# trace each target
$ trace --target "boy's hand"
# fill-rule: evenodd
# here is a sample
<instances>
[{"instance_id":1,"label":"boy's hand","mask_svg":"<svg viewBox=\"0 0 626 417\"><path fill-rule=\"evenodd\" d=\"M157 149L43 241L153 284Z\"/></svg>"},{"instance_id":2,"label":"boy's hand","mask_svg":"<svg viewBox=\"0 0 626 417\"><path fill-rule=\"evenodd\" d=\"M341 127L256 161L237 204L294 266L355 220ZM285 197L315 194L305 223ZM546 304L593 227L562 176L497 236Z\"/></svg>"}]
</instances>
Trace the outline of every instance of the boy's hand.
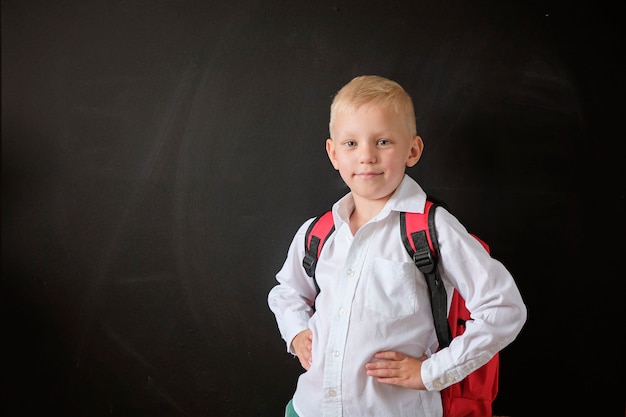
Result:
<instances>
[{"instance_id":1,"label":"boy's hand","mask_svg":"<svg viewBox=\"0 0 626 417\"><path fill-rule=\"evenodd\" d=\"M312 360L312 332L309 328L297 334L292 341L292 346L303 368L307 370L310 368Z\"/></svg>"},{"instance_id":2,"label":"boy's hand","mask_svg":"<svg viewBox=\"0 0 626 417\"><path fill-rule=\"evenodd\" d=\"M367 375L376 377L380 383L395 385L407 388L419 390L426 390L421 377L421 370L422 362L427 359L427 355L423 355L419 358L412 357L399 352L389 351L385 351L376 353L375 357L378 361L366 363Z\"/></svg>"}]
</instances>

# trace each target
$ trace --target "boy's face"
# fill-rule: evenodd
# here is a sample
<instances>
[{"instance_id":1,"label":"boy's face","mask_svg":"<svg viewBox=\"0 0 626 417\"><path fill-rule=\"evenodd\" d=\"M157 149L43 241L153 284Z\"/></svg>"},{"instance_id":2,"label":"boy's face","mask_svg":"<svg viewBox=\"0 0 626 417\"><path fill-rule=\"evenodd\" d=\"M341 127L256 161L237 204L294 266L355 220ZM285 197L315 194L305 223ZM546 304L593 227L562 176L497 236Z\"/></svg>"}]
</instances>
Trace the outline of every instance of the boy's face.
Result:
<instances>
[{"instance_id":1,"label":"boy's face","mask_svg":"<svg viewBox=\"0 0 626 417\"><path fill-rule=\"evenodd\" d=\"M386 202L401 182L405 173L405 168L416 164L422 153L423 143L420 137L409 131L402 116L389 109L372 104L365 104L354 113L342 112L335 114L331 134L332 138L327 140L326 148L330 161L348 186L356 199L381 202Z\"/></svg>"}]
</instances>

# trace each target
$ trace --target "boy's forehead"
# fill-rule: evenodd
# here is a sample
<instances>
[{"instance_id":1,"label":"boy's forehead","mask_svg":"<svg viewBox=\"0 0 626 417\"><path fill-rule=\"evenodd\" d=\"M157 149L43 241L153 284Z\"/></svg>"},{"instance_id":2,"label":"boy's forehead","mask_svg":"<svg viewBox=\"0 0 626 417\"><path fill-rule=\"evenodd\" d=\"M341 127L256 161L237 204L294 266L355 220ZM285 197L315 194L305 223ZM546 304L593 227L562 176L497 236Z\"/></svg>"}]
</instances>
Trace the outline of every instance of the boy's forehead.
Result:
<instances>
[{"instance_id":1,"label":"boy's forehead","mask_svg":"<svg viewBox=\"0 0 626 417\"><path fill-rule=\"evenodd\" d=\"M331 128L331 135L348 135L366 131L371 134L389 134L400 129L404 129L405 125L402 115L387 106L375 105L363 105L357 108L346 109L337 111L334 116Z\"/></svg>"}]
</instances>

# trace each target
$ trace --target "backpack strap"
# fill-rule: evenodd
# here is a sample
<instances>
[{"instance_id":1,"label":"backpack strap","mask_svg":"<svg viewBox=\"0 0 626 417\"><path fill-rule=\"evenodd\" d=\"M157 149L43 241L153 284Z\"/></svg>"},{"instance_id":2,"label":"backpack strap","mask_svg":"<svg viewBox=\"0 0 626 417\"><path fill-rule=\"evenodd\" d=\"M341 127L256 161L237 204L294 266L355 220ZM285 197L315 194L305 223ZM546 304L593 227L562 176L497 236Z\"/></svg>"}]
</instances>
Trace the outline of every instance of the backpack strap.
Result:
<instances>
[{"instance_id":1,"label":"backpack strap","mask_svg":"<svg viewBox=\"0 0 626 417\"><path fill-rule=\"evenodd\" d=\"M327 239L335 230L334 224L334 220L332 215L332 211L328 211L323 214L315 218L309 226L305 235L305 256L302 263L307 275L313 279L318 293L319 293L319 287L315 278L315 271L317 262L323 246Z\"/></svg>"},{"instance_id":2,"label":"backpack strap","mask_svg":"<svg viewBox=\"0 0 626 417\"><path fill-rule=\"evenodd\" d=\"M401 234L404 246L418 268L425 276L430 295L433 318L440 349L448 346L452 338L447 317L447 296L444 284L440 275L437 265L439 250L434 220L435 209L440 205L427 200L424 213L400 212L400 219Z\"/></svg>"}]
</instances>

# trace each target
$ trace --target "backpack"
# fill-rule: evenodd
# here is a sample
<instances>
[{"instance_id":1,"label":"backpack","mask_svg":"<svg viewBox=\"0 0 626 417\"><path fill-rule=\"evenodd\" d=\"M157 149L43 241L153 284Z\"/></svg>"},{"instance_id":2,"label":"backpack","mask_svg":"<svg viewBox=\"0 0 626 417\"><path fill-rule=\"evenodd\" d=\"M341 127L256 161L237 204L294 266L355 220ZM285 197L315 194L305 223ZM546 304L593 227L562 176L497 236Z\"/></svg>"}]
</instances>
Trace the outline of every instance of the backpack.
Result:
<instances>
[{"instance_id":1,"label":"backpack","mask_svg":"<svg viewBox=\"0 0 626 417\"><path fill-rule=\"evenodd\" d=\"M455 288L453 292L450 310L447 315L447 294L437 267L439 251L434 220L435 209L441 204L427 200L424 213L400 212L400 232L404 246L416 265L425 276L430 295L433 318L440 349L448 346L453 337L463 334L466 321L471 320L470 314L465 305L465 301ZM489 362L473 372L464 379L442 390L443 415L447 417L483 417L492 416L492 405L498 391L499 352ZM315 279L315 269L322 247L335 228L331 211L328 211L314 219L308 228L305 237L305 256L303 260L303 266L308 276L312 277L319 294L319 288ZM490 247L475 235L473 235L489 253Z\"/></svg>"}]
</instances>

